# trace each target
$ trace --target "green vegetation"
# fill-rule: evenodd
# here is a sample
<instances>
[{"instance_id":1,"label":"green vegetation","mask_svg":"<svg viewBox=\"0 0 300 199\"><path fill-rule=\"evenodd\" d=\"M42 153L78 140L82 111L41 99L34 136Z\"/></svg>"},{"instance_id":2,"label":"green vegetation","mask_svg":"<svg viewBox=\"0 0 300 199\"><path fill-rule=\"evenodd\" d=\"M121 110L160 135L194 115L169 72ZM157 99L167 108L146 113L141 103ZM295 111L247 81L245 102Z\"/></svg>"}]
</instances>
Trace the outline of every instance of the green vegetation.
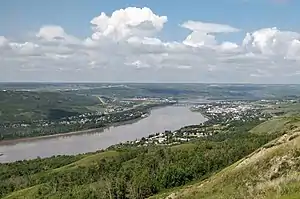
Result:
<instances>
[{"instance_id":1,"label":"green vegetation","mask_svg":"<svg viewBox=\"0 0 300 199\"><path fill-rule=\"evenodd\" d=\"M3 164L0 165L0 174L6 174L1 176L0 192L4 198L17 198L21 195L28 198L141 198L145 198L160 192L165 192L172 188L184 185L199 180L207 178L215 173L239 160L280 135L280 133L266 134L248 133L258 122L235 123L229 126L226 131L186 144L174 146L159 146L137 147L124 146L114 151L109 150L96 153L76 156L65 156Z\"/></svg>"},{"instance_id":2,"label":"green vegetation","mask_svg":"<svg viewBox=\"0 0 300 199\"><path fill-rule=\"evenodd\" d=\"M88 112L87 107L99 104L99 101L96 97L84 95L78 95L70 93L62 92L45 92L47 91L39 92L17 91L0 91L0 108L1 112L0 117L0 121L4 123L7 122L13 122L17 121L30 122L34 120L46 120L59 119L63 117L70 116L86 112Z\"/></svg>"},{"instance_id":3,"label":"green vegetation","mask_svg":"<svg viewBox=\"0 0 300 199\"><path fill-rule=\"evenodd\" d=\"M268 106L269 110L262 114L260 108L255 108L242 113L239 109L232 109L232 104L218 106L218 109L207 114L211 119L203 125L196 125L182 128L177 132L180 136L196 134L202 135L181 144L171 145L167 142L163 144L145 144L147 140L143 138L143 143L115 145L106 150L73 156L62 156L0 164L0 197L8 199L29 198L63 198L97 198L138 199L149 198L232 199L254 199L258 198L271 199L300 199L300 119L299 115L300 107L298 103L292 103L284 99L298 99L294 93L299 93L300 87L292 86L235 85L173 84L137 84L117 85L113 84L43 85L27 84L26 88L34 89L30 91L0 91L0 103L1 139L44 135L98 127L115 122L138 118L150 107L155 104L145 106L124 100L128 109L124 110L121 103L116 102L115 98L124 99L134 97L170 97L177 99L182 99L201 96L207 99L240 99L255 100L264 97L270 99L283 99L270 104L262 102L256 104ZM93 114L108 107L117 111L107 114L110 119L106 120L104 114ZM10 128L16 128L20 133L11 133ZM56 91L45 91L44 88L49 86ZM30 128L24 132L27 124L33 125L34 129ZM23 85L15 84L11 87L20 89ZM57 88L67 88L69 91L57 91ZM269 113L275 117L267 121ZM167 138L174 132L168 132ZM75 87L75 91L68 89ZM138 107L137 111L131 107ZM201 111L209 109L204 107ZM235 107L241 107L240 103ZM230 109L234 111L228 113Z\"/></svg>"},{"instance_id":4,"label":"green vegetation","mask_svg":"<svg viewBox=\"0 0 300 199\"><path fill-rule=\"evenodd\" d=\"M85 95L80 95L58 91L18 91L9 90L5 91L0 91L0 140L49 135L74 131L82 129L82 125L78 124L70 125L60 124L63 118L76 117L79 115L90 112L89 107L98 105L99 101L96 97Z\"/></svg>"},{"instance_id":5,"label":"green vegetation","mask_svg":"<svg viewBox=\"0 0 300 199\"><path fill-rule=\"evenodd\" d=\"M193 199L201 198L206 199L212 199L216 198L221 199L225 199L229 198L236 199L244 198L251 199L261 198L272 199L276 198L281 199L296 199L300 198L300 134L298 130L286 134L274 141L272 147L263 147L246 157L204 181L201 181L169 193L158 195L152 198Z\"/></svg>"},{"instance_id":6,"label":"green vegetation","mask_svg":"<svg viewBox=\"0 0 300 199\"><path fill-rule=\"evenodd\" d=\"M153 107L169 105L175 102L167 101L149 101L143 102L123 101L106 97L102 97L68 91L15 91L9 90L7 91L0 91L0 141L21 138L33 137L58 134L85 130L105 127L122 122L133 120L140 118L147 113Z\"/></svg>"},{"instance_id":7,"label":"green vegetation","mask_svg":"<svg viewBox=\"0 0 300 199\"><path fill-rule=\"evenodd\" d=\"M281 131L287 130L292 127L289 125L288 124L291 119L292 118L283 117L279 117L281 118L274 118L263 123L257 126L251 130L252 133L263 134L270 134L277 133Z\"/></svg>"}]
</instances>

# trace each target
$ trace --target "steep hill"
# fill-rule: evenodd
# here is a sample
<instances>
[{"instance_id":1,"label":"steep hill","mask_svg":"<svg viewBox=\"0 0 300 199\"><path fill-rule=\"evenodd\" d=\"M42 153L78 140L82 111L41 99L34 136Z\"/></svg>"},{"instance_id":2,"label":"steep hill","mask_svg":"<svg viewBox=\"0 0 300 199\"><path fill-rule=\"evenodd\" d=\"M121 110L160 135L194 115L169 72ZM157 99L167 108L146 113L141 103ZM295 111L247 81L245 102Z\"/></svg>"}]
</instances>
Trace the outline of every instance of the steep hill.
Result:
<instances>
[{"instance_id":1,"label":"steep hill","mask_svg":"<svg viewBox=\"0 0 300 199\"><path fill-rule=\"evenodd\" d=\"M300 199L300 129L296 128L290 132L265 145L251 154L206 180L187 186L175 191L153 197L153 198L182 199L186 198L189 199L244 199L294 199Z\"/></svg>"}]
</instances>

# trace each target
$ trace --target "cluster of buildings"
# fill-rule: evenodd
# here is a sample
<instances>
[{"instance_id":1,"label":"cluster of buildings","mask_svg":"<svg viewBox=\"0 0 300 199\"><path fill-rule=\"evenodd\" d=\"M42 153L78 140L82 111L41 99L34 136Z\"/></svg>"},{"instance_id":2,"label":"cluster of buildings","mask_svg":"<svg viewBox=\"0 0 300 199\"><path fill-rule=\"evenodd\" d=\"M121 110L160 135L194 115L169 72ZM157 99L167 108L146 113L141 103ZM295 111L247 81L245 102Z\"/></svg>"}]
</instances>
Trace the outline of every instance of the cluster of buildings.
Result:
<instances>
[{"instance_id":1,"label":"cluster of buildings","mask_svg":"<svg viewBox=\"0 0 300 199\"><path fill-rule=\"evenodd\" d=\"M146 138L144 137L140 139L136 139L135 141L128 141L125 143L120 144L115 146L115 147L127 145L130 146L134 145L135 146L139 146L160 145L175 145L180 144L201 138L211 136L215 133L219 133L222 129L222 126L218 125L207 125L205 121L204 123L197 125L187 126L177 130L173 131L167 131L150 135Z\"/></svg>"},{"instance_id":2,"label":"cluster of buildings","mask_svg":"<svg viewBox=\"0 0 300 199\"><path fill-rule=\"evenodd\" d=\"M198 111L200 112L212 121L221 123L225 124L229 122L234 120L239 121L245 121L251 119L257 118L261 120L265 120L266 118L270 117L270 115L262 110L264 106L258 103L253 102L237 101L226 101L222 102L216 102L208 104L206 104L196 105L191 108L192 111Z\"/></svg>"},{"instance_id":3,"label":"cluster of buildings","mask_svg":"<svg viewBox=\"0 0 300 199\"><path fill-rule=\"evenodd\" d=\"M112 123L131 120L131 119L142 118L146 117L149 110L143 109L138 110L132 109L129 110L123 110L120 112L116 111L108 113L103 113L99 114L95 113L85 113L80 115L67 117L59 120L55 120L51 121L45 120L33 121L30 123L26 123L22 122L6 124L1 124L0 127L7 128L27 128L32 126L33 127L47 127L59 125L73 125L78 124L76 125L95 124L103 124Z\"/></svg>"},{"instance_id":4,"label":"cluster of buildings","mask_svg":"<svg viewBox=\"0 0 300 199\"><path fill-rule=\"evenodd\" d=\"M190 141L214 135L214 134L219 133L225 130L231 122L236 121L240 121L245 122L249 120L265 120L271 116L263 111L263 106L257 103L254 103L242 101L225 101L223 102L216 102L196 105L190 108L193 111L198 111L202 113L208 120L201 124L184 127L178 130L174 131L167 131L151 135L146 138L138 139L134 141L130 141L121 145L133 145L137 146L160 145L175 145L184 143ZM117 147L120 145L115 145Z\"/></svg>"},{"instance_id":5,"label":"cluster of buildings","mask_svg":"<svg viewBox=\"0 0 300 199\"><path fill-rule=\"evenodd\" d=\"M171 132L172 131L166 131L162 133L159 133L151 135L146 138L136 139L138 140L133 141L129 141L124 144L125 145L147 146L150 145L175 145L187 142L192 140L209 136L210 136L214 133L212 132L206 131L208 132L204 132L199 128L195 131L179 129L179 130Z\"/></svg>"},{"instance_id":6,"label":"cluster of buildings","mask_svg":"<svg viewBox=\"0 0 300 199\"><path fill-rule=\"evenodd\" d=\"M191 108L193 110L205 110L205 112L212 115L217 114L221 114L225 115L231 113L238 113L245 112L249 110L257 109L258 107L248 103L244 102L238 102L240 101L234 102L228 102L224 101L226 102L216 102L208 104L206 104L196 105Z\"/></svg>"}]
</instances>

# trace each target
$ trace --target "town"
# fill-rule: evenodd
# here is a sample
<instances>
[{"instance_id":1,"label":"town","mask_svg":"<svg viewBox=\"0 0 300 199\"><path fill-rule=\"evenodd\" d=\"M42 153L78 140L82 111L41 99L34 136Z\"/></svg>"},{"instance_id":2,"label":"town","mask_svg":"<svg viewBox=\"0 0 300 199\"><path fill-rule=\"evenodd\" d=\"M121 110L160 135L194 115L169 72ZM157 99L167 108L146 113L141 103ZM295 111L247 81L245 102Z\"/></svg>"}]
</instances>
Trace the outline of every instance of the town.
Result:
<instances>
[{"instance_id":1,"label":"town","mask_svg":"<svg viewBox=\"0 0 300 199\"><path fill-rule=\"evenodd\" d=\"M225 101L205 103L201 104L193 105L190 108L191 111L199 112L206 117L206 121L202 123L194 125L184 127L180 129L174 131L170 131L160 132L150 135L146 138L137 139L133 141L130 141L113 146L110 148L117 148L123 146L138 146L161 145L176 145L185 143L194 140L211 136L219 133L228 131L232 126L237 125L237 123L242 123L256 121L259 123L267 120L273 116L265 110L275 104L288 103L291 101L275 100L271 100L267 102L263 100L264 101L256 101L252 102L244 101Z\"/></svg>"}]
</instances>

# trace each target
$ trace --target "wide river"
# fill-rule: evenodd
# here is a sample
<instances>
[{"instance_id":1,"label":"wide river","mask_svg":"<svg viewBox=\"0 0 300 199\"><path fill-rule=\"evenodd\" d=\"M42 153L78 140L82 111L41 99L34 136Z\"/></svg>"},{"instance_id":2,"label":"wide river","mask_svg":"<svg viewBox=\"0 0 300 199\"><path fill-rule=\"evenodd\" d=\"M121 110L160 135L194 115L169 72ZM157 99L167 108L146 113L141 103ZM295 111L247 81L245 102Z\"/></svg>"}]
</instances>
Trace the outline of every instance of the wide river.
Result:
<instances>
[{"instance_id":1,"label":"wide river","mask_svg":"<svg viewBox=\"0 0 300 199\"><path fill-rule=\"evenodd\" d=\"M166 130L175 130L187 125L199 124L205 121L205 118L199 113L191 112L188 107L178 106L170 106L152 110L150 116L133 123L125 124L120 126L112 127L102 130L96 131L92 133L86 133L62 136L42 139L22 141L23 142L12 143L4 145L0 145L0 151L3 155L0 158L1 163L27 159L32 159L38 157L49 157L55 155L72 155L76 154L96 151L100 149L104 149L112 145L122 142L131 141L139 138L146 137L151 134L159 132L163 132Z\"/></svg>"}]
</instances>

